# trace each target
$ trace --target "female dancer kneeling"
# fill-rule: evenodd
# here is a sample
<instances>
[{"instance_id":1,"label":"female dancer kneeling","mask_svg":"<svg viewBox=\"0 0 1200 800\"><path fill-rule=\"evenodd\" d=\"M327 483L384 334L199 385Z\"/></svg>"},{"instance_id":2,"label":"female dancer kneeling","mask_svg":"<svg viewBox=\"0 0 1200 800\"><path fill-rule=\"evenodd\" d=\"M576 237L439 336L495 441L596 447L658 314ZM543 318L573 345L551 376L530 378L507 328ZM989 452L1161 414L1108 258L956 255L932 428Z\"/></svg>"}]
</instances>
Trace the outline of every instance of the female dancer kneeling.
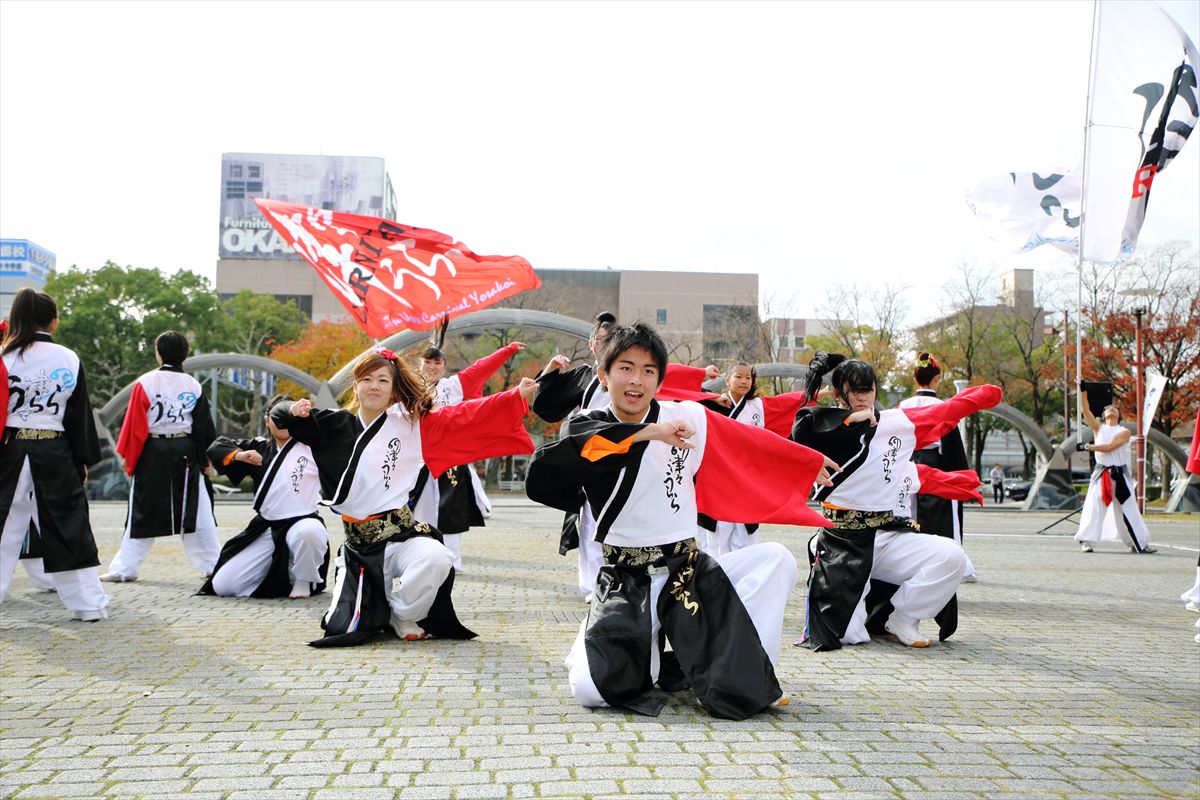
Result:
<instances>
[{"instance_id":1,"label":"female dancer kneeling","mask_svg":"<svg viewBox=\"0 0 1200 800\"><path fill-rule=\"evenodd\" d=\"M322 622L326 635L313 646L343 646L359 644L390 626L402 640L415 640L433 636L464 639L476 636L459 622L451 601L453 557L435 527L415 521L409 499L423 465L428 465L432 475L473 460L534 451L522 422L537 384L527 378L515 389L457 405L433 409L433 397L420 376L388 349L377 349L359 357L353 367L353 395L345 410L316 410L308 400L297 401L289 408L272 412L274 423L313 450L325 502L342 516L346 540L336 560L331 605Z\"/></svg>"}]
</instances>

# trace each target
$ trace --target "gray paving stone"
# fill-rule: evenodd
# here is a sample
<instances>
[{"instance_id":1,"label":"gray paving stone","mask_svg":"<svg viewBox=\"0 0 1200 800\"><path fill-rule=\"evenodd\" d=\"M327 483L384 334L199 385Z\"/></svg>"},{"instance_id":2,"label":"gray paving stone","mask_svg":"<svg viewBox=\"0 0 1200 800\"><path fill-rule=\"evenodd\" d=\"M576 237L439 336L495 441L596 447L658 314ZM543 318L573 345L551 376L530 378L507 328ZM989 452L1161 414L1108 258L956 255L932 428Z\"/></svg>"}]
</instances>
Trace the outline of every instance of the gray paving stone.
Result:
<instances>
[{"instance_id":1,"label":"gray paving stone","mask_svg":"<svg viewBox=\"0 0 1200 800\"><path fill-rule=\"evenodd\" d=\"M883 641L822 655L786 646L776 672L795 697L789 708L741 722L713 720L697 709L687 693L672 695L658 719L575 706L566 687L562 659L586 610L574 595L574 563L555 552L560 515L516 499L500 498L487 528L463 538L468 570L455 582L458 613L482 635L472 642L422 642L408 646L383 637L363 647L333 652L306 647L328 599L261 601L193 597L197 581L176 542L161 542L135 584L109 585L111 619L91 627L67 622L53 598L37 594L19 569L0 617L0 795L18 797L185 798L189 800L363 798L695 797L705 792L739 800L782 797L1024 798L1154 798L1200 796L1193 744L1200 738L1198 652L1177 596L1193 578L1199 526L1193 520L1150 520L1159 555L1140 559L1103 546L1095 557L1082 558L1067 536L1031 536L1051 515L967 512L968 547L983 579L960 590L960 629L954 638L920 653ZM103 561L119 543L124 505L97 503L91 510ZM804 587L799 585L785 615L785 640L795 639L803 623ZM801 553L809 532L766 526L762 534ZM220 504L225 539L250 515L249 505Z\"/></svg>"}]
</instances>

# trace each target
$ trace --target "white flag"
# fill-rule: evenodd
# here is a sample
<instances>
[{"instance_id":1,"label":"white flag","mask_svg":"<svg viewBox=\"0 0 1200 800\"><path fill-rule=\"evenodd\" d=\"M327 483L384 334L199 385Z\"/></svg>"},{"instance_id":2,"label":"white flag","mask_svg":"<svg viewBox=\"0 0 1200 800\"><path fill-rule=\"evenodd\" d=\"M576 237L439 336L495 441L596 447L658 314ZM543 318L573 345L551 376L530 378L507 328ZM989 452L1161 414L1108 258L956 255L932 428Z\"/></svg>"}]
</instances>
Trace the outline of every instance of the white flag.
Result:
<instances>
[{"instance_id":1,"label":"white flag","mask_svg":"<svg viewBox=\"0 0 1200 800\"><path fill-rule=\"evenodd\" d=\"M1142 425L1142 437L1147 435L1168 380L1160 374L1154 373L1148 376L1146 392L1143 402Z\"/></svg>"},{"instance_id":2,"label":"white flag","mask_svg":"<svg viewBox=\"0 0 1200 800\"><path fill-rule=\"evenodd\" d=\"M1083 258L1107 263L1132 252L1144 219L1153 180L1173 159L1197 124L1197 73L1200 63L1195 47L1183 30L1157 4L1135 0L1114 0L1100 3L1086 151L1085 178L1086 195Z\"/></svg>"},{"instance_id":3,"label":"white flag","mask_svg":"<svg viewBox=\"0 0 1200 800\"><path fill-rule=\"evenodd\" d=\"M1072 168L1010 174L984 182L969 191L965 199L991 237L1019 252L1049 243L1075 255L1079 250L1085 179L1087 196L1083 235L1084 259L1106 263L1120 261L1133 251L1145 215L1152 182L1179 151L1197 123L1197 73L1200 63L1195 46L1176 23L1156 3L1124 0L1103 0L1100 5L1086 144L1086 166L1080 157Z\"/></svg>"}]
</instances>

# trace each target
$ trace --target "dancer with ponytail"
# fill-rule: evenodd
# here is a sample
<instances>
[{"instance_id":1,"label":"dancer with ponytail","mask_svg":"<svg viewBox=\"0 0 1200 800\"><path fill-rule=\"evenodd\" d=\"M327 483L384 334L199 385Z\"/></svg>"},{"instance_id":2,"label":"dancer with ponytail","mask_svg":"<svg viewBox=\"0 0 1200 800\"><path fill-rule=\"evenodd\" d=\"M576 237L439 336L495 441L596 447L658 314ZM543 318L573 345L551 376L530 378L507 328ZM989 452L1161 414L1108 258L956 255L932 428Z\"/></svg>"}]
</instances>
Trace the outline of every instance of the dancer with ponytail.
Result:
<instances>
[{"instance_id":1,"label":"dancer with ponytail","mask_svg":"<svg viewBox=\"0 0 1200 800\"><path fill-rule=\"evenodd\" d=\"M820 354L810 367L810 393L833 363L832 384L844 408L803 407L796 416L791 439L827 455L843 466L830 485L814 492L832 526L819 532L810 545L811 563L805 638L798 642L819 651L869 641L870 633L887 631L909 647L928 647L932 639L918 631L919 621L940 615L940 639L950 637L957 623L956 605L951 605L968 563L960 546L947 538L917 533L910 521L895 512L908 506L906 493L917 490L918 469L911 464L913 450L939 440L964 417L1000 402L1001 390L994 386L975 386L943 403L917 408L880 411L876 409L877 381L873 368L865 362ZM965 498L977 496L978 477L932 472L929 481L943 484L940 492ZM869 603L867 594L871 580L893 585L886 602Z\"/></svg>"},{"instance_id":2,"label":"dancer with ponytail","mask_svg":"<svg viewBox=\"0 0 1200 800\"><path fill-rule=\"evenodd\" d=\"M100 462L100 450L82 364L74 351L53 342L52 335L58 327L57 305L50 295L25 287L14 296L8 328L0 342L0 535L0 604L4 601L18 559L34 529L40 534L41 559L45 576L75 619L93 622L107 617L108 600L98 577L99 560L83 486L89 466Z\"/></svg>"},{"instance_id":3,"label":"dancer with ponytail","mask_svg":"<svg viewBox=\"0 0 1200 800\"><path fill-rule=\"evenodd\" d=\"M911 501L914 519L922 532L943 536L963 546L963 507L960 501L947 499L928 493L919 493ZM959 430L955 427L937 441L915 451L912 461L945 471L958 471L970 468ZM936 360L927 352L920 352L913 373L918 389L913 397L907 398L898 404L901 409L919 408L944 402L936 393L941 380L942 371ZM964 582L975 582L977 573L968 556Z\"/></svg>"}]
</instances>

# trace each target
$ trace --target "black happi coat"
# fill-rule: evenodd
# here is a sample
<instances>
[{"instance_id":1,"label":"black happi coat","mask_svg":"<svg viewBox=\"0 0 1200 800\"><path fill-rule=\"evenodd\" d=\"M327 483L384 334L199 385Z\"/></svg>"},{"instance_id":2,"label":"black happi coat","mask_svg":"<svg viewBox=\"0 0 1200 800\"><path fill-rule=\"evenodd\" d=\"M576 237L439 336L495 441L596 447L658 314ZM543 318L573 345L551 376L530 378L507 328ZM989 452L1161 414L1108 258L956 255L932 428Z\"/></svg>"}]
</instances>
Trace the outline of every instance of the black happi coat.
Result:
<instances>
[{"instance_id":1,"label":"black happi coat","mask_svg":"<svg viewBox=\"0 0 1200 800\"><path fill-rule=\"evenodd\" d=\"M0 439L0 520L7 520L23 464L28 459L33 480L40 528L29 532L29 546L43 558L45 572L65 572L99 565L98 553L90 523L87 498L82 484L87 468L100 462L101 454L83 368L80 363L75 379L76 383L62 410L63 438L28 440L14 438L14 429L20 427L18 415L9 415ZM37 334L36 342L53 342L49 334ZM18 404L20 398L10 397L10 405Z\"/></svg>"},{"instance_id":2,"label":"black happi coat","mask_svg":"<svg viewBox=\"0 0 1200 800\"><path fill-rule=\"evenodd\" d=\"M285 455L293 444L290 440L281 450L273 439L261 438L235 440L219 436L207 452L207 456L217 471L229 479L232 485L239 486L248 476L252 481L255 491L254 509L259 513L265 497L271 490ZM288 596L291 590L292 582L289 576L290 554L285 537L293 524L302 519L320 519L320 515L315 512L282 520L269 520L256 513L245 529L227 541L222 548L213 571L213 576L232 558L263 535L269 533L272 538L274 549L266 576L250 596L257 598L275 598ZM226 458L239 450L252 450L262 455L262 465L257 465L231 460L226 464ZM322 565L319 569L320 581L312 587L312 594L324 591L330 553L327 545ZM214 594L211 576L197 594Z\"/></svg>"},{"instance_id":3,"label":"black happi coat","mask_svg":"<svg viewBox=\"0 0 1200 800\"><path fill-rule=\"evenodd\" d=\"M830 528L819 531L809 549L810 575L805 637L806 646L815 651L839 650L855 608L869 582L871 587L865 602L868 615L866 626L869 633L881 636L884 632L884 624L893 610L890 600L899 587L883 581L871 580L875 535L879 531L899 530L921 535L909 520L892 516L889 509L880 509L889 512L881 525L864 529ZM832 478L833 486L819 488L815 496L821 501L863 465L878 428L867 421L845 425L850 410L807 406L797 413L791 439L823 453L842 465L842 471ZM950 637L957 628L957 600L954 596L936 616L941 641Z\"/></svg>"},{"instance_id":4,"label":"black happi coat","mask_svg":"<svg viewBox=\"0 0 1200 800\"><path fill-rule=\"evenodd\" d=\"M356 549L348 541L339 549L347 572L339 594L321 624L327 635L308 644L315 647L356 646L389 629L390 617L383 567L387 541L403 541L414 536L427 536L441 542L441 533L434 527L424 525L404 532L390 539ZM348 492L364 447L383 427L387 414L381 415L366 429L357 415L339 410L313 410L309 417L294 417L285 410L272 410L272 419L278 428L287 430L293 438L309 446L316 460L322 495L328 503L335 504ZM463 626L456 615L451 598L455 575L451 569L426 618L416 622L426 632L438 638L474 639L477 634ZM355 631L347 632L357 604L360 609L360 618ZM420 477L410 496L410 505L420 493L421 482ZM361 603L357 600L361 581Z\"/></svg>"},{"instance_id":5,"label":"black happi coat","mask_svg":"<svg viewBox=\"0 0 1200 800\"><path fill-rule=\"evenodd\" d=\"M574 410L580 407L587 409L588 405L595 393L604 390L599 381L595 367L589 363L567 370L557 370L542 375L537 378L539 389L530 409L539 417L547 422L558 422L566 418Z\"/></svg>"},{"instance_id":6,"label":"black happi coat","mask_svg":"<svg viewBox=\"0 0 1200 800\"><path fill-rule=\"evenodd\" d=\"M667 569L667 584L656 601L663 632L674 652L664 659L658 685L670 690L690 685L707 712L719 718L744 719L767 708L783 693L750 616L718 562L706 554L686 547L687 542L661 546L662 554L653 565L610 561L600 568L584 635L589 668L596 687L609 705L656 716L666 700L650 697L651 593L651 569ZM562 440L540 447L532 458L525 485L528 496L536 502L570 512L584 494L597 520L597 541L602 542L625 503L638 501L629 496L650 442L635 443L625 452L590 462L579 455L586 441L597 435L613 443L622 442L647 424L658 421L660 405L654 400L644 424L621 423L606 409L573 417ZM662 652L664 641L655 642Z\"/></svg>"}]
</instances>

